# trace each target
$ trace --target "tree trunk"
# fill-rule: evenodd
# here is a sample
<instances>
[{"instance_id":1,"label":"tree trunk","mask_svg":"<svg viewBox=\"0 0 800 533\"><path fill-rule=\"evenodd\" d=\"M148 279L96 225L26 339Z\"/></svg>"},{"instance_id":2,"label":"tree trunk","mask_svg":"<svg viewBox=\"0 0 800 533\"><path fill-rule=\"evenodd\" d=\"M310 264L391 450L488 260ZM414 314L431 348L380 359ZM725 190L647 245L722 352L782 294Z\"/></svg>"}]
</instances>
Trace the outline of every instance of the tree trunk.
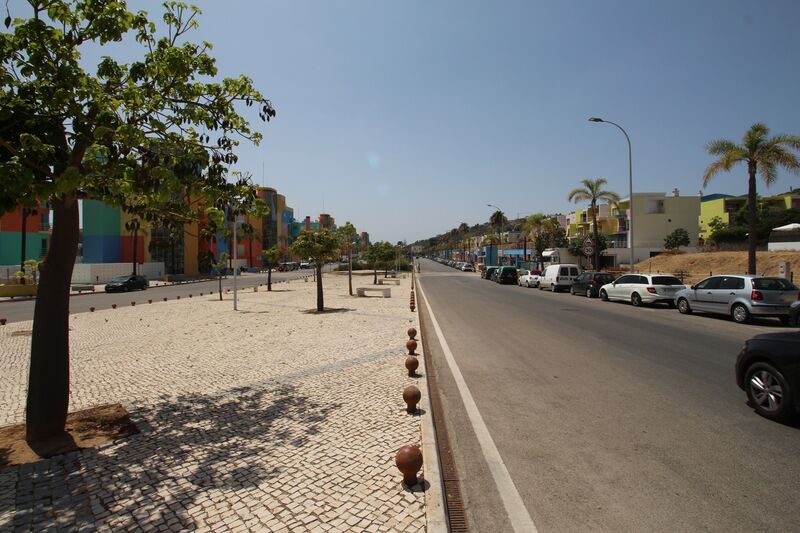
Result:
<instances>
[{"instance_id":1,"label":"tree trunk","mask_svg":"<svg viewBox=\"0 0 800 533\"><path fill-rule=\"evenodd\" d=\"M349 250L349 269L348 273L349 295L353 297L352 278L352 250Z\"/></svg>"},{"instance_id":2,"label":"tree trunk","mask_svg":"<svg viewBox=\"0 0 800 533\"><path fill-rule=\"evenodd\" d=\"M377 268L374 268L374 274L373 285L377 285Z\"/></svg>"},{"instance_id":3,"label":"tree trunk","mask_svg":"<svg viewBox=\"0 0 800 533\"><path fill-rule=\"evenodd\" d=\"M757 206L756 177L757 163L751 160L748 165L749 176L748 191L748 274L756 275L756 259L757 237L756 233L757 225Z\"/></svg>"},{"instance_id":4,"label":"tree trunk","mask_svg":"<svg viewBox=\"0 0 800 533\"><path fill-rule=\"evenodd\" d=\"M268 269L268 286L267 290L269 291L273 290L271 288L271 275L272 269L270 266Z\"/></svg>"},{"instance_id":5,"label":"tree trunk","mask_svg":"<svg viewBox=\"0 0 800 533\"><path fill-rule=\"evenodd\" d=\"M136 267L137 259L137 252L138 228L135 228L133 232L133 256L132 271L132 275L136 275L137 271Z\"/></svg>"},{"instance_id":6,"label":"tree trunk","mask_svg":"<svg viewBox=\"0 0 800 533\"><path fill-rule=\"evenodd\" d=\"M219 300L221 301L223 300L222 291L222 273L221 269L218 269L218 275L219 295Z\"/></svg>"},{"instance_id":7,"label":"tree trunk","mask_svg":"<svg viewBox=\"0 0 800 533\"><path fill-rule=\"evenodd\" d=\"M316 273L317 299L317 311L320 312L324 311L323 287L322 282L322 265L315 265Z\"/></svg>"},{"instance_id":8,"label":"tree trunk","mask_svg":"<svg viewBox=\"0 0 800 533\"><path fill-rule=\"evenodd\" d=\"M79 232L79 214L77 194L71 193L52 200L54 221L50 248L41 269L40 283L35 305L31 344L31 353L26 410L26 439L29 443L49 439L64 434L69 398L69 299L71 278L77 251Z\"/></svg>"},{"instance_id":9,"label":"tree trunk","mask_svg":"<svg viewBox=\"0 0 800 533\"><path fill-rule=\"evenodd\" d=\"M599 271L599 253L600 255L599 247L598 234L596 214L596 204L593 200L592 205L593 235L594 243L594 261L593 267L595 271Z\"/></svg>"}]
</instances>

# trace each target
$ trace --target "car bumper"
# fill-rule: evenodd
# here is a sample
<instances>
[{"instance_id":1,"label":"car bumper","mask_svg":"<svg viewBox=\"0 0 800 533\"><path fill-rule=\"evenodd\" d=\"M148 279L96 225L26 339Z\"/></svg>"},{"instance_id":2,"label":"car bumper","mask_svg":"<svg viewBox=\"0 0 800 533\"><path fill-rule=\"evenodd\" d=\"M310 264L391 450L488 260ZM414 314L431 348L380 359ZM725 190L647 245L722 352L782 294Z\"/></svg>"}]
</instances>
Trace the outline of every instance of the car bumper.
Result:
<instances>
[{"instance_id":1,"label":"car bumper","mask_svg":"<svg viewBox=\"0 0 800 533\"><path fill-rule=\"evenodd\" d=\"M771 317L789 316L790 312L790 306L786 305L761 305L751 304L750 309L751 315L756 316L773 316Z\"/></svg>"}]
</instances>

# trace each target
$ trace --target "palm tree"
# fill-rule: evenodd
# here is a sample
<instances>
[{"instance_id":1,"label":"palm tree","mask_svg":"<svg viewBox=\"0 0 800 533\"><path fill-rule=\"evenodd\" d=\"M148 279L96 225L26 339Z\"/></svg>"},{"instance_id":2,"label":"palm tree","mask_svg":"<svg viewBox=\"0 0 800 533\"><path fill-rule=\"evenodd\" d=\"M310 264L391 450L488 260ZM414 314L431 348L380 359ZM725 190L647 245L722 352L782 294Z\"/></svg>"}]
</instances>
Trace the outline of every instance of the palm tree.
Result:
<instances>
[{"instance_id":1,"label":"palm tree","mask_svg":"<svg viewBox=\"0 0 800 533\"><path fill-rule=\"evenodd\" d=\"M461 260L464 261L466 260L465 255L465 249L463 245L465 238L469 231L469 226L466 222L461 222L457 228L459 236L461 236L462 254Z\"/></svg>"},{"instance_id":2,"label":"palm tree","mask_svg":"<svg viewBox=\"0 0 800 533\"><path fill-rule=\"evenodd\" d=\"M764 124L756 122L745 134L741 145L722 139L712 141L705 147L708 153L719 158L707 167L703 176L703 187L707 186L713 176L722 171L730 171L736 163L746 162L748 169L748 273L756 274L756 257L757 237L756 233L757 217L756 213L757 207L756 174L758 173L767 186L771 185L777 177L777 168L780 166L794 173L800 173L800 161L790 150L800 150L800 136L782 134L769 138L769 128Z\"/></svg>"},{"instance_id":3,"label":"palm tree","mask_svg":"<svg viewBox=\"0 0 800 533\"><path fill-rule=\"evenodd\" d=\"M594 251L593 265L595 269L599 269L599 258L600 252L598 244L598 232L596 214L598 200L605 200L616 205L620 199L618 193L603 190L602 187L607 184L607 180L603 178L599 178L595 180L587 179L581 180L583 187L576 188L569 193L568 200L577 203L579 202L590 201L592 217L593 235L595 244ZM630 268L633 269L633 264Z\"/></svg>"},{"instance_id":4,"label":"palm tree","mask_svg":"<svg viewBox=\"0 0 800 533\"><path fill-rule=\"evenodd\" d=\"M495 228L497 233L498 255L498 265L499 263L499 255L500 233L502 229L508 222L507 218L501 210L497 210L490 216L489 221L491 227ZM490 250L491 252L491 245Z\"/></svg>"}]
</instances>

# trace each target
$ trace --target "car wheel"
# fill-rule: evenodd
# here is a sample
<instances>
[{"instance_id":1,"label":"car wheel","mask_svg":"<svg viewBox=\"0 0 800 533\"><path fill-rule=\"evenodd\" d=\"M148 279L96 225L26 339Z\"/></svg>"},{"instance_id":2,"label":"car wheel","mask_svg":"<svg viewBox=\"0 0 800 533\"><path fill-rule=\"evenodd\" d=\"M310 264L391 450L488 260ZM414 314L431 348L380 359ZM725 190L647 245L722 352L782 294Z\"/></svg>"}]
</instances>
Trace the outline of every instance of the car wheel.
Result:
<instances>
[{"instance_id":1,"label":"car wheel","mask_svg":"<svg viewBox=\"0 0 800 533\"><path fill-rule=\"evenodd\" d=\"M575 295L575 292L574 287L571 286L570 289L570 293L571 295Z\"/></svg>"},{"instance_id":2,"label":"car wheel","mask_svg":"<svg viewBox=\"0 0 800 533\"><path fill-rule=\"evenodd\" d=\"M677 303L677 307L679 312L682 314L691 314L692 310L688 302L685 298L680 298Z\"/></svg>"},{"instance_id":3,"label":"car wheel","mask_svg":"<svg viewBox=\"0 0 800 533\"><path fill-rule=\"evenodd\" d=\"M123 291L125 292L129 292L130 290L131 289L127 286L124 286Z\"/></svg>"},{"instance_id":4,"label":"car wheel","mask_svg":"<svg viewBox=\"0 0 800 533\"><path fill-rule=\"evenodd\" d=\"M601 290L599 294L602 301L609 301L609 299L606 291L605 290Z\"/></svg>"},{"instance_id":5,"label":"car wheel","mask_svg":"<svg viewBox=\"0 0 800 533\"><path fill-rule=\"evenodd\" d=\"M749 367L745 376L745 388L749 400L758 413L767 418L774 420L787 420L793 413L792 390L782 374L770 364L763 362L757 362Z\"/></svg>"},{"instance_id":6,"label":"car wheel","mask_svg":"<svg viewBox=\"0 0 800 533\"><path fill-rule=\"evenodd\" d=\"M742 324L750 322L751 318L749 312L745 306L741 304L738 304L733 306L731 310L731 315L734 321L738 323Z\"/></svg>"},{"instance_id":7,"label":"car wheel","mask_svg":"<svg viewBox=\"0 0 800 533\"><path fill-rule=\"evenodd\" d=\"M586 290L586 294L585 294L588 299L594 298L593 297L593 296L591 288L587 288Z\"/></svg>"},{"instance_id":8,"label":"car wheel","mask_svg":"<svg viewBox=\"0 0 800 533\"><path fill-rule=\"evenodd\" d=\"M631 304L636 307L640 307L642 305L642 301L641 297L638 293L634 292L631 296Z\"/></svg>"}]
</instances>

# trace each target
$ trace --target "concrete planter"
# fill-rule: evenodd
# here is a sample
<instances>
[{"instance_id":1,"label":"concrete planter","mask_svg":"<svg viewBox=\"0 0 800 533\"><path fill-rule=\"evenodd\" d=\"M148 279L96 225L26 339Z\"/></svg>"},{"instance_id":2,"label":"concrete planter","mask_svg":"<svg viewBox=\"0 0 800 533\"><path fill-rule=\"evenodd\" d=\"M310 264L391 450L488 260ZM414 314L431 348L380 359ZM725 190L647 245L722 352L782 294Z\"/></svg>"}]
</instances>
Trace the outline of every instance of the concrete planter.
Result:
<instances>
[{"instance_id":1,"label":"concrete planter","mask_svg":"<svg viewBox=\"0 0 800 533\"><path fill-rule=\"evenodd\" d=\"M19 285L13 284L15 285L0 285L0 297L13 297L36 296L38 288L38 284L33 284Z\"/></svg>"}]
</instances>

